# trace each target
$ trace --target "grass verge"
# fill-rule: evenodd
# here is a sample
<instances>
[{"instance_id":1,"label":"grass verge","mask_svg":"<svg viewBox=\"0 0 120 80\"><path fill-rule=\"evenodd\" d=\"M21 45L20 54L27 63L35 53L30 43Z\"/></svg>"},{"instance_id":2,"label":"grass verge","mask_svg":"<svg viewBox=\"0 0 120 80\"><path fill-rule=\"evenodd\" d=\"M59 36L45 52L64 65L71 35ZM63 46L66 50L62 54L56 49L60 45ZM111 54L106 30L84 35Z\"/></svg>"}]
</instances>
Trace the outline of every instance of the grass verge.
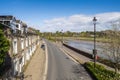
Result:
<instances>
[{"instance_id":1,"label":"grass verge","mask_svg":"<svg viewBox=\"0 0 120 80\"><path fill-rule=\"evenodd\" d=\"M116 75L115 72L105 69L105 67L101 65L97 64L96 65L95 69L94 67L94 63L92 62L88 62L84 64L84 65L86 69L95 80L120 80L120 74L117 73Z\"/></svg>"}]
</instances>

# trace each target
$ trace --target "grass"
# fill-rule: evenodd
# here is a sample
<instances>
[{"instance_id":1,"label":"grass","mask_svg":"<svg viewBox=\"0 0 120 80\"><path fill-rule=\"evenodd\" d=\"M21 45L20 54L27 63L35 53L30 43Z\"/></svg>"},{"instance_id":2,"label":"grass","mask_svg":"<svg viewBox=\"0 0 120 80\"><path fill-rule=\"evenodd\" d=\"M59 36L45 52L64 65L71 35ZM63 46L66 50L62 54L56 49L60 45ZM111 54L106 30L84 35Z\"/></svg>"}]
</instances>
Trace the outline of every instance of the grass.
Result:
<instances>
[{"instance_id":1,"label":"grass","mask_svg":"<svg viewBox=\"0 0 120 80\"><path fill-rule=\"evenodd\" d=\"M63 40L70 40L68 39L75 40L81 40L90 41L94 41L94 38L92 37L63 37ZM105 38L98 38L97 36L96 40L97 42L101 42L104 43L109 42L109 40ZM62 40L62 37L55 37L57 38L53 37L49 37L51 38L47 38L51 41L57 41L55 40L59 41Z\"/></svg>"},{"instance_id":2,"label":"grass","mask_svg":"<svg viewBox=\"0 0 120 80\"><path fill-rule=\"evenodd\" d=\"M51 37L53 38L49 38L47 39L51 41L54 42L56 41L55 38Z\"/></svg>"},{"instance_id":3,"label":"grass","mask_svg":"<svg viewBox=\"0 0 120 80\"><path fill-rule=\"evenodd\" d=\"M94 38L92 37L79 37L78 40L83 40L90 41L94 41ZM109 42L109 40L104 38L96 38L97 43L98 42L100 42L104 43Z\"/></svg>"}]
</instances>

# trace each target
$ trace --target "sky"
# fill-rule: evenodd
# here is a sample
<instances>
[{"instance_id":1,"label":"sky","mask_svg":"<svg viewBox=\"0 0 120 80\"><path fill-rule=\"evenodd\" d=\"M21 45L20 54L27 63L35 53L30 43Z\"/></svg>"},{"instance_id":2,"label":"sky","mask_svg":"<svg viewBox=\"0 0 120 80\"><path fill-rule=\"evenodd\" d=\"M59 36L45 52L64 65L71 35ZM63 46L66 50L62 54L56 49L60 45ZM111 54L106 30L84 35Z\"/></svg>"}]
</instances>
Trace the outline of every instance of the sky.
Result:
<instances>
[{"instance_id":1,"label":"sky","mask_svg":"<svg viewBox=\"0 0 120 80\"><path fill-rule=\"evenodd\" d=\"M97 29L98 31L108 29L112 22L118 21L120 18L120 0L0 0L0 15L12 15L28 24L28 26L38 29L43 32L49 32L62 31L60 30L67 31L79 32L84 31L92 31L93 29L93 25L92 20L94 16L97 18Z\"/></svg>"}]
</instances>

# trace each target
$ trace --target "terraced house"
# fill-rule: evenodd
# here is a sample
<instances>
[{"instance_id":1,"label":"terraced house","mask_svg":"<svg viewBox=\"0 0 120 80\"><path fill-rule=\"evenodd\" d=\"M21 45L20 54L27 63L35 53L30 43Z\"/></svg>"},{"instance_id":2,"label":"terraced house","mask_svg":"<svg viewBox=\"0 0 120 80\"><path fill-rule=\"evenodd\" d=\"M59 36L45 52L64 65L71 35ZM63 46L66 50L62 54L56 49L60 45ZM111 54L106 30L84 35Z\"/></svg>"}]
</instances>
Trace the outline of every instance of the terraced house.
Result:
<instances>
[{"instance_id":1,"label":"terraced house","mask_svg":"<svg viewBox=\"0 0 120 80\"><path fill-rule=\"evenodd\" d=\"M7 15L4 16L0 16L0 26L4 33L7 38L9 39L10 43L10 49L8 53L8 55L5 60L6 63L7 61L6 65L8 65L8 61L9 62L9 66L6 66L6 67L10 68L7 70L3 70L5 71L5 75L4 73L3 77L19 76L21 72L22 72L24 67L30 59L33 54L34 53L36 49L39 44L39 39L40 41L39 35L35 32L39 32L39 31L30 27L28 27L28 25L20 20L18 20L13 16L9 15L5 16ZM3 68L7 69L5 67ZM8 58L9 55L9 60Z\"/></svg>"}]
</instances>

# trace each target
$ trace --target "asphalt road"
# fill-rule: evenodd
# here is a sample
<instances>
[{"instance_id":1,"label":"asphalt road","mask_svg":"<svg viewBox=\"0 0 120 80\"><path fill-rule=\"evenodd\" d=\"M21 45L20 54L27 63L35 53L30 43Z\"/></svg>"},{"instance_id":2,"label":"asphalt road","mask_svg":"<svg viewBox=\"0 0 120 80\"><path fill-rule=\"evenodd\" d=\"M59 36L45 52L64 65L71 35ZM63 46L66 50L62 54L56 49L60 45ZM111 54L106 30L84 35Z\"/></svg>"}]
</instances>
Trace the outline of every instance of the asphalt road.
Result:
<instances>
[{"instance_id":1,"label":"asphalt road","mask_svg":"<svg viewBox=\"0 0 120 80\"><path fill-rule=\"evenodd\" d=\"M76 63L69 58L69 57L65 55L66 54L62 52L57 46L50 42L46 41L48 48L48 67L47 76L47 80L92 80L90 76L89 75L81 65Z\"/></svg>"}]
</instances>

